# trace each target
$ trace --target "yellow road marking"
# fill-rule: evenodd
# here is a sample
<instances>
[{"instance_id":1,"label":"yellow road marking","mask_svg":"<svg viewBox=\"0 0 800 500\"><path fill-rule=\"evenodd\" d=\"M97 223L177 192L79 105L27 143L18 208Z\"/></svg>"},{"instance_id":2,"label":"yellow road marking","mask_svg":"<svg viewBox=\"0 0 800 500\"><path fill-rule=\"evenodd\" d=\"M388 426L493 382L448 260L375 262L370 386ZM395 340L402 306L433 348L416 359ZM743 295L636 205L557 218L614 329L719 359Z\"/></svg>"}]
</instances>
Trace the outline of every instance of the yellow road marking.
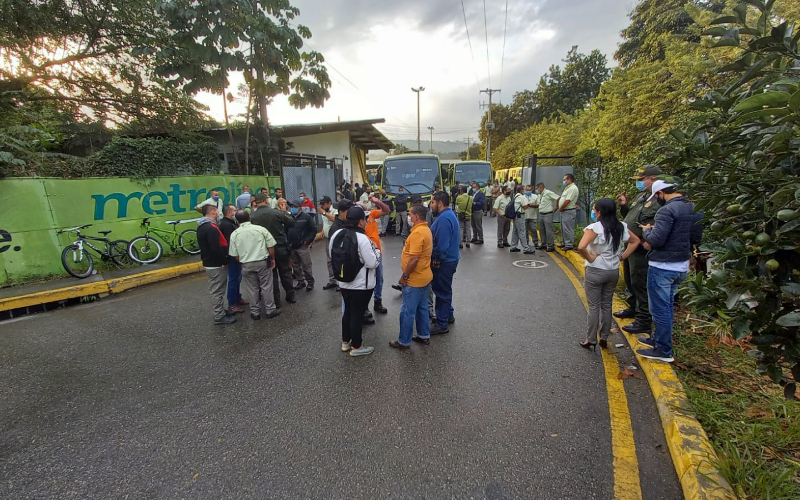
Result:
<instances>
[{"instance_id":1,"label":"yellow road marking","mask_svg":"<svg viewBox=\"0 0 800 500\"><path fill-rule=\"evenodd\" d=\"M615 354L606 349L600 349L603 360L610 415L610 420L614 476L614 498L618 500L641 499L642 495L640 483L639 468L627 398L622 380L618 379L619 365ZM584 305L588 309L588 305L583 287L577 278L558 257L553 256L553 259L570 280Z\"/></svg>"}]
</instances>

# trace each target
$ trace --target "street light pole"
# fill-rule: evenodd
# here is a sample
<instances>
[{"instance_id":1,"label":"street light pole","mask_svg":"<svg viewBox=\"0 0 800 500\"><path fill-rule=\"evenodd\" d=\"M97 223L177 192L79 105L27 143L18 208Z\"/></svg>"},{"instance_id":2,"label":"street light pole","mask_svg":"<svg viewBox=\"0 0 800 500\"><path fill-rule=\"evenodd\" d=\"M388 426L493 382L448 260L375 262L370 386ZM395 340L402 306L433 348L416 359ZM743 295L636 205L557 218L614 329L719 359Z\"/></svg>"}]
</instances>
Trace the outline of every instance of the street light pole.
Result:
<instances>
[{"instance_id":1,"label":"street light pole","mask_svg":"<svg viewBox=\"0 0 800 500\"><path fill-rule=\"evenodd\" d=\"M431 134L430 145L431 145L430 150L430 154L434 153L433 142L433 135L434 127L430 126L428 127L427 127Z\"/></svg>"},{"instance_id":2,"label":"street light pole","mask_svg":"<svg viewBox=\"0 0 800 500\"><path fill-rule=\"evenodd\" d=\"M420 93L426 89L421 86L417 88L410 89L417 94L417 104L418 126L418 131L417 138L418 146L417 151L421 151L420 130Z\"/></svg>"}]
</instances>

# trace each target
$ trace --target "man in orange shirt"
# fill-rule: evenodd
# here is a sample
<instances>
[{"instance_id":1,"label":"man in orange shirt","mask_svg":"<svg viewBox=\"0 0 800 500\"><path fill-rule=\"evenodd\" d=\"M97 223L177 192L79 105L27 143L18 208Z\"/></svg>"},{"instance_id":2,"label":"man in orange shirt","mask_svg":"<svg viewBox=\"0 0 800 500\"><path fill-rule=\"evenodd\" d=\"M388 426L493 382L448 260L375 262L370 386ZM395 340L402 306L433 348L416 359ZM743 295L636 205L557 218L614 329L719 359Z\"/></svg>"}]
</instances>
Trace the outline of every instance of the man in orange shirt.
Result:
<instances>
[{"instance_id":1,"label":"man in orange shirt","mask_svg":"<svg viewBox=\"0 0 800 500\"><path fill-rule=\"evenodd\" d=\"M378 221L382 216L389 215L390 211L389 207L377 198L373 196L368 199L379 208L375 210L368 210L364 203L358 203L367 212L368 222L364 232L366 234L378 250L382 252L382 248L379 234ZM376 270L376 285L374 291L374 308L375 312L384 314L389 311L383 306L382 301L383 271L382 261Z\"/></svg>"},{"instance_id":2,"label":"man in orange shirt","mask_svg":"<svg viewBox=\"0 0 800 500\"><path fill-rule=\"evenodd\" d=\"M411 226L411 231L405 243L401 259L402 275L399 283L402 287L403 296L400 314L400 327L399 340L389 342L390 347L400 349L409 349L412 340L425 345L430 344L430 332L428 298L428 290L433 277L431 266L431 257L433 249L433 235L426 221L427 209L420 205L412 207L410 212ZM415 322L418 336L412 336Z\"/></svg>"}]
</instances>

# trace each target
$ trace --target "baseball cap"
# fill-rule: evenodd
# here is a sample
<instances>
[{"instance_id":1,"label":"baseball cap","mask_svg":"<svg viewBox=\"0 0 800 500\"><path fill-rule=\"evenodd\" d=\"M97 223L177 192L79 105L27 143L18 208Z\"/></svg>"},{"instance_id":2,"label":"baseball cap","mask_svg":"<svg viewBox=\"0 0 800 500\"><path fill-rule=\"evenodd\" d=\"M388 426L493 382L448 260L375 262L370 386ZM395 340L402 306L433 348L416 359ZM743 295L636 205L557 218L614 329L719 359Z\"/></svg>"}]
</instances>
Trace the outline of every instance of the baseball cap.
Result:
<instances>
[{"instance_id":1,"label":"baseball cap","mask_svg":"<svg viewBox=\"0 0 800 500\"><path fill-rule=\"evenodd\" d=\"M337 209L340 212L347 212L354 204L352 200L347 199L343 199L338 202Z\"/></svg>"},{"instance_id":2,"label":"baseball cap","mask_svg":"<svg viewBox=\"0 0 800 500\"><path fill-rule=\"evenodd\" d=\"M268 200L268 196L267 195L262 193L259 193L254 196L256 203L262 203L267 201Z\"/></svg>"},{"instance_id":3,"label":"baseball cap","mask_svg":"<svg viewBox=\"0 0 800 500\"><path fill-rule=\"evenodd\" d=\"M367 216L365 211L362 207L354 206L347 210L347 214L346 217L348 221L353 222L357 222L366 218Z\"/></svg>"},{"instance_id":4,"label":"baseball cap","mask_svg":"<svg viewBox=\"0 0 800 500\"><path fill-rule=\"evenodd\" d=\"M650 164L639 168L636 173L631 179L640 179L644 177L662 175L662 170L658 166Z\"/></svg>"},{"instance_id":5,"label":"baseball cap","mask_svg":"<svg viewBox=\"0 0 800 500\"><path fill-rule=\"evenodd\" d=\"M332 201L332 199L328 196L323 196L319 201L320 204L325 203L331 203Z\"/></svg>"},{"instance_id":6,"label":"baseball cap","mask_svg":"<svg viewBox=\"0 0 800 500\"><path fill-rule=\"evenodd\" d=\"M659 179L654 182L652 186L652 195L648 199L648 201L653 199L655 197L656 193L667 188L676 186L676 184L665 181Z\"/></svg>"},{"instance_id":7,"label":"baseball cap","mask_svg":"<svg viewBox=\"0 0 800 500\"><path fill-rule=\"evenodd\" d=\"M303 204L302 200L298 199L295 199L287 203L291 206L299 207Z\"/></svg>"}]
</instances>

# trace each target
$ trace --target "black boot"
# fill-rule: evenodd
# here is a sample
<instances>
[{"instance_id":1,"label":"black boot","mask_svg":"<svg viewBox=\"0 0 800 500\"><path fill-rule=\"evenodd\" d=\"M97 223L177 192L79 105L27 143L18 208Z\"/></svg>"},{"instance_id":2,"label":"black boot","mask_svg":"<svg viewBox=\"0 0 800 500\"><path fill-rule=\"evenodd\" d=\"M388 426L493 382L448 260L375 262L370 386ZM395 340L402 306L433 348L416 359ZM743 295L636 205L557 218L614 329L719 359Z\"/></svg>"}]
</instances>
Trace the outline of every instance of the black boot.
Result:
<instances>
[{"instance_id":1,"label":"black boot","mask_svg":"<svg viewBox=\"0 0 800 500\"><path fill-rule=\"evenodd\" d=\"M388 313L388 309L385 308L382 304L382 300L378 299L374 299L374 311L378 313L384 314Z\"/></svg>"}]
</instances>

